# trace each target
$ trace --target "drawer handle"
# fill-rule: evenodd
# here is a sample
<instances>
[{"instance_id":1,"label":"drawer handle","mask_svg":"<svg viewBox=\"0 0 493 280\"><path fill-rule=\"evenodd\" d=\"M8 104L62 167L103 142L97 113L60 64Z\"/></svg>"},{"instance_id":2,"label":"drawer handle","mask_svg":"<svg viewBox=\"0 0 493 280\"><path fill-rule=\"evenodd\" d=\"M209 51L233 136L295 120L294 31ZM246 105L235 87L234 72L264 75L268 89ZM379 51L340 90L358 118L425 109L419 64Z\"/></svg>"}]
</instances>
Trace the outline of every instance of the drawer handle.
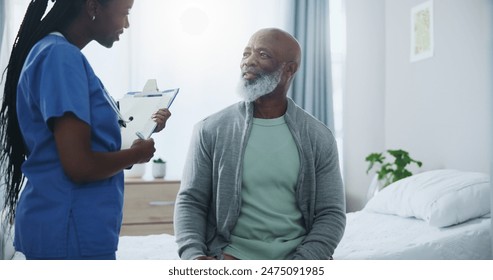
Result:
<instances>
[{"instance_id":1,"label":"drawer handle","mask_svg":"<svg viewBox=\"0 0 493 280\"><path fill-rule=\"evenodd\" d=\"M152 206L165 206L174 205L175 203L175 201L153 201L149 202L149 205Z\"/></svg>"}]
</instances>

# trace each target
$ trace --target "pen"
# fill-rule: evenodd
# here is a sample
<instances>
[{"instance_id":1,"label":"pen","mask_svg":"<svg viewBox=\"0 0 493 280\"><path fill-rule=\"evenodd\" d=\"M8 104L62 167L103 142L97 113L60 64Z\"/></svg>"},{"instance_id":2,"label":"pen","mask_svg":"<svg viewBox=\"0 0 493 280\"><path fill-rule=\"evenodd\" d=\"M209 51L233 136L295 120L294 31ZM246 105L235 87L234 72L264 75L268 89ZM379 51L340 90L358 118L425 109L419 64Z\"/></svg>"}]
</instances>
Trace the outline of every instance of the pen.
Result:
<instances>
[{"instance_id":1,"label":"pen","mask_svg":"<svg viewBox=\"0 0 493 280\"><path fill-rule=\"evenodd\" d=\"M142 140L146 140L144 136L141 132L137 131L136 134L138 138Z\"/></svg>"},{"instance_id":2,"label":"pen","mask_svg":"<svg viewBox=\"0 0 493 280\"><path fill-rule=\"evenodd\" d=\"M144 135L141 131L138 131L135 133L138 138L143 140L147 140L151 135L153 133L157 126L157 123L154 122L152 126L152 130L149 131L151 132L149 132L147 137L145 136Z\"/></svg>"}]
</instances>

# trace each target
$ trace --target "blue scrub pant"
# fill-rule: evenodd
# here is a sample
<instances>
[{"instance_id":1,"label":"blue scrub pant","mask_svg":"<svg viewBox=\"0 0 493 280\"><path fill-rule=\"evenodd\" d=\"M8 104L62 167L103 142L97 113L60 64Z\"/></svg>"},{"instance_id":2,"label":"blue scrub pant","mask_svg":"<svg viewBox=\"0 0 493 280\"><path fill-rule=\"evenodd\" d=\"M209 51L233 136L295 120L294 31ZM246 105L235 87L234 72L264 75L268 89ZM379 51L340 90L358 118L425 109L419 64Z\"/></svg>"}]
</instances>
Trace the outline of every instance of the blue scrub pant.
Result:
<instances>
[{"instance_id":1,"label":"blue scrub pant","mask_svg":"<svg viewBox=\"0 0 493 280\"><path fill-rule=\"evenodd\" d=\"M49 258L45 258L31 257L26 255L26 260L116 260L116 253L108 254L104 255L86 256L82 256L80 252L78 240L75 228L75 224L71 216L69 219L68 241L67 248L67 257Z\"/></svg>"}]
</instances>

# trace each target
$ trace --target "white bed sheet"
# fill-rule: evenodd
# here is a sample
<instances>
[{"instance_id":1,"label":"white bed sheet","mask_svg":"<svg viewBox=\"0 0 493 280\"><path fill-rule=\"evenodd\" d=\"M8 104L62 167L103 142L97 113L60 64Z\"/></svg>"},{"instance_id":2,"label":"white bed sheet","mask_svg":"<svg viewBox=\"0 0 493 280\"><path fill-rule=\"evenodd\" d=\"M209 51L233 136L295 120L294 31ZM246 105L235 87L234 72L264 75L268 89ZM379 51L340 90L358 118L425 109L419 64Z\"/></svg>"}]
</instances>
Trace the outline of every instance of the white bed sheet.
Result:
<instances>
[{"instance_id":1,"label":"white bed sheet","mask_svg":"<svg viewBox=\"0 0 493 280\"><path fill-rule=\"evenodd\" d=\"M461 224L445 228L432 227L422 220L411 218L404 218L392 215L379 214L370 212L360 211L347 214L347 226L344 236L334 254L334 259L350 259L354 260L369 259L387 259L424 260L438 259L442 260L457 259L492 259L490 234L491 222L490 218L480 218L471 220Z\"/></svg>"},{"instance_id":2,"label":"white bed sheet","mask_svg":"<svg viewBox=\"0 0 493 280\"><path fill-rule=\"evenodd\" d=\"M396 216L361 211L347 214L347 226L344 236L336 250L334 256L336 260L346 259L351 260L374 259L403 259L407 260L430 259L491 259L490 218L479 218L454 226L446 228L438 228L427 225L424 221L410 218L404 218ZM172 260L179 259L174 236L166 234L138 236L124 236L120 238L119 248L117 252L117 260ZM13 259L24 259L23 255L17 252Z\"/></svg>"},{"instance_id":3,"label":"white bed sheet","mask_svg":"<svg viewBox=\"0 0 493 280\"><path fill-rule=\"evenodd\" d=\"M120 237L118 249L116 255L117 260L178 260L179 258L177 251L177 245L175 242L175 237L168 234L161 234L157 235L137 236L122 236ZM25 256L19 252L15 252L13 259L16 260L24 260Z\"/></svg>"},{"instance_id":4,"label":"white bed sheet","mask_svg":"<svg viewBox=\"0 0 493 280\"><path fill-rule=\"evenodd\" d=\"M175 237L168 234L162 234L158 235L138 236L124 236L120 237L119 248L116 254L118 259L125 260L175 260L179 259L177 245L175 242Z\"/></svg>"}]
</instances>

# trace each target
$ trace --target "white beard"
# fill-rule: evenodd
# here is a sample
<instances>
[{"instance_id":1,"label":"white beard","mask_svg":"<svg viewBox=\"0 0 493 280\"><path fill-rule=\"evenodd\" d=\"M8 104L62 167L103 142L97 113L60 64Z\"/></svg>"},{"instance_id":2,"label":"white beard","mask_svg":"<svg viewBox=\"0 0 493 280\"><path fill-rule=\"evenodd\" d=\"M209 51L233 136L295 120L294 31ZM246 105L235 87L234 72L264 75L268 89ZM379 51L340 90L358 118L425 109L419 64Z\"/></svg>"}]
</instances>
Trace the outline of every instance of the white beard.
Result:
<instances>
[{"instance_id":1,"label":"white beard","mask_svg":"<svg viewBox=\"0 0 493 280\"><path fill-rule=\"evenodd\" d=\"M237 87L237 91L241 98L248 102L252 102L261 97L272 92L278 85L281 79L282 73L282 67L278 67L280 68L275 71L270 73L256 73L259 77L251 81L240 78Z\"/></svg>"}]
</instances>

